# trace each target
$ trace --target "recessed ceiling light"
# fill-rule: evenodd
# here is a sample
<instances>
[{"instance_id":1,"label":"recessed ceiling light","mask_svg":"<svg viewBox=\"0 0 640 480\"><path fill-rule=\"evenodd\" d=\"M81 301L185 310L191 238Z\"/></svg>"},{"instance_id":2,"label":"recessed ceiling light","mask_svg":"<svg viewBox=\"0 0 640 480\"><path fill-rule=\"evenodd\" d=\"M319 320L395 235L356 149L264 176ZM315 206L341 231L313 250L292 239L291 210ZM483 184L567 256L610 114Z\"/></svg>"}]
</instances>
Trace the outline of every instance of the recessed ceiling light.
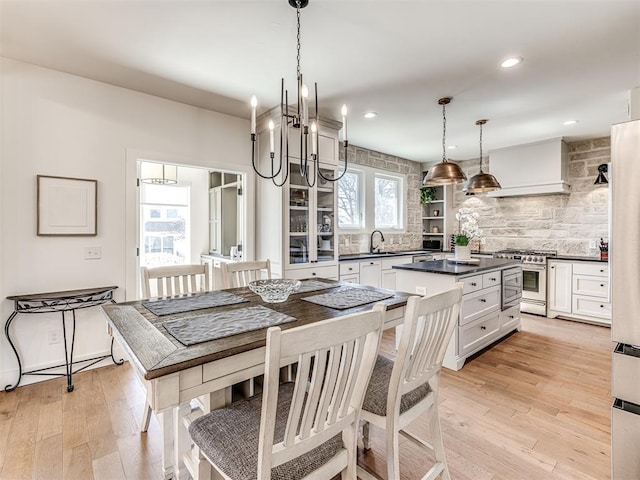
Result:
<instances>
[{"instance_id":1,"label":"recessed ceiling light","mask_svg":"<svg viewBox=\"0 0 640 480\"><path fill-rule=\"evenodd\" d=\"M377 112L371 111L370 112L366 112L364 115L364 117L368 119L375 118L378 114Z\"/></svg>"},{"instance_id":2,"label":"recessed ceiling light","mask_svg":"<svg viewBox=\"0 0 640 480\"><path fill-rule=\"evenodd\" d=\"M563 121L563 125L572 125L578 123L578 120L568 120L564 122Z\"/></svg>"},{"instance_id":3,"label":"recessed ceiling light","mask_svg":"<svg viewBox=\"0 0 640 480\"><path fill-rule=\"evenodd\" d=\"M450 145L446 147L449 149L456 149L457 147L457 145Z\"/></svg>"},{"instance_id":4,"label":"recessed ceiling light","mask_svg":"<svg viewBox=\"0 0 640 480\"><path fill-rule=\"evenodd\" d=\"M509 68L517 65L523 62L523 58L521 57L512 57L514 58L509 58L504 60L500 65L504 68Z\"/></svg>"}]
</instances>

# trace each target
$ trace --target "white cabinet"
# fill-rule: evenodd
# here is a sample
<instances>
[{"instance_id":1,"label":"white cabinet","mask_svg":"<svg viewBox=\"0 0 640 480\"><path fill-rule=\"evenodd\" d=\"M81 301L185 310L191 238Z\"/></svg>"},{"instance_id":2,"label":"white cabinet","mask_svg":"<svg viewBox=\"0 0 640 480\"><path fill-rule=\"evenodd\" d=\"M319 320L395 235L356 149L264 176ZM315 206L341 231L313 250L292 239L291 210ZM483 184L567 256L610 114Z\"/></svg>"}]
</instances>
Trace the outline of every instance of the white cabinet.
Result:
<instances>
[{"instance_id":1,"label":"white cabinet","mask_svg":"<svg viewBox=\"0 0 640 480\"><path fill-rule=\"evenodd\" d=\"M380 287L381 263L379 260L364 260L360 262L359 271L360 284L375 287Z\"/></svg>"},{"instance_id":2,"label":"white cabinet","mask_svg":"<svg viewBox=\"0 0 640 480\"><path fill-rule=\"evenodd\" d=\"M399 255L386 258L377 258L365 259L357 261L346 261L340 262L340 280L350 282L393 290L396 290L396 283L397 271L393 270L393 266L403 264L412 263L413 255Z\"/></svg>"},{"instance_id":3,"label":"white cabinet","mask_svg":"<svg viewBox=\"0 0 640 480\"><path fill-rule=\"evenodd\" d=\"M552 318L559 316L598 323L610 324L611 318L611 305L609 297L609 275L608 264L601 262L550 260L549 265L549 307L548 316Z\"/></svg>"},{"instance_id":4,"label":"white cabinet","mask_svg":"<svg viewBox=\"0 0 640 480\"><path fill-rule=\"evenodd\" d=\"M562 313L571 313L572 304L572 279L573 265L569 262L550 260L548 270L549 274L548 283L549 288L548 291L548 316L552 318Z\"/></svg>"},{"instance_id":5,"label":"white cabinet","mask_svg":"<svg viewBox=\"0 0 640 480\"><path fill-rule=\"evenodd\" d=\"M320 145L320 163L314 164L309 160L309 182L301 171L301 161L298 157L299 147L294 146L299 140L298 129L290 128L289 156L290 160L287 181L281 186L275 186L271 180L257 178L256 227L256 258L271 260L273 277L308 278L319 276L335 279L339 278L336 210L337 192L337 183L323 179L318 173L318 169L325 178L335 178L338 170L338 125L322 122L319 127ZM271 172L268 133L262 130L258 136L259 166L262 173ZM266 127L271 112L267 112L258 122ZM277 154L276 169L279 162L279 154Z\"/></svg>"}]
</instances>

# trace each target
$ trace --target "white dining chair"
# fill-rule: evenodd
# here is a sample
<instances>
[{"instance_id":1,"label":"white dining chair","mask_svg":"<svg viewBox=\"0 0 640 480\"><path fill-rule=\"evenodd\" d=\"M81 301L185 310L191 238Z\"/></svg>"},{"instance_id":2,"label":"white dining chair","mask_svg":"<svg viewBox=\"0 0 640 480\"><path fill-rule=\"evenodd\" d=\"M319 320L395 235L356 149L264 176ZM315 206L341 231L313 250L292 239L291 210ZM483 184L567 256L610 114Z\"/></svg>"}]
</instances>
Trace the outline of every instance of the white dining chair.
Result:
<instances>
[{"instance_id":1,"label":"white dining chair","mask_svg":"<svg viewBox=\"0 0 640 480\"><path fill-rule=\"evenodd\" d=\"M206 292L210 291L210 280L209 263L199 264L175 265L155 267L151 268L147 267L141 267L142 282L141 282L143 298L147 298L180 295L199 292Z\"/></svg>"},{"instance_id":2,"label":"white dining chair","mask_svg":"<svg viewBox=\"0 0 640 480\"><path fill-rule=\"evenodd\" d=\"M210 291L210 275L208 262L203 264L174 265L155 267L151 268L147 267L141 267L141 284L143 297L148 299L154 297L165 297ZM152 413L152 409L147 398L145 402L144 412L140 427L142 432L147 432ZM152 393L147 391L147 395Z\"/></svg>"},{"instance_id":3,"label":"white dining chair","mask_svg":"<svg viewBox=\"0 0 640 480\"><path fill-rule=\"evenodd\" d=\"M237 402L191 421L188 429L195 446L187 455L197 455L208 461L222 478L238 480L299 479L329 479L342 472L343 478L356 479L357 432L361 405L376 358L381 335L384 305L379 304L369 311L322 321L283 331L278 327L268 328L265 361L265 387L262 395ZM297 362L295 382L280 384L280 366ZM199 464L185 458L185 465ZM197 472L190 472L197 479Z\"/></svg>"},{"instance_id":4,"label":"white dining chair","mask_svg":"<svg viewBox=\"0 0 640 480\"><path fill-rule=\"evenodd\" d=\"M431 451L435 458L435 463L422 479L450 478L447 467L438 414L438 396L441 367L446 349L457 322L462 299L463 283L457 283L454 289L427 297L412 296L408 299L402 332L395 361L379 354L364 400L361 416L363 423L363 442L365 449L369 449L369 424L385 430L386 444L387 480L400 480L399 461L399 438L400 434L419 446ZM431 441L427 442L406 431L406 427L423 413L427 414ZM382 477L359 463L358 476L365 480Z\"/></svg>"},{"instance_id":5,"label":"white dining chair","mask_svg":"<svg viewBox=\"0 0 640 480\"><path fill-rule=\"evenodd\" d=\"M260 261L247 261L241 262L221 263L221 270L222 288L230 288L247 286L249 282L256 280L267 279L271 279L270 259Z\"/></svg>"}]
</instances>

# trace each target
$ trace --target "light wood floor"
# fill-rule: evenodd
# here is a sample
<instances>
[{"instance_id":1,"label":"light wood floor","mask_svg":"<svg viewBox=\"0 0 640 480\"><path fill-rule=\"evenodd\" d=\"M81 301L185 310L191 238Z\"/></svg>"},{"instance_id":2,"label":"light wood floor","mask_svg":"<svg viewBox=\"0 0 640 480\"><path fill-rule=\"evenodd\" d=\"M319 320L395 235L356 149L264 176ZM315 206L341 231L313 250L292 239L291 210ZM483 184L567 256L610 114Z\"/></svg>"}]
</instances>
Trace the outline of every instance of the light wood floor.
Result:
<instances>
[{"instance_id":1,"label":"light wood floor","mask_svg":"<svg viewBox=\"0 0 640 480\"><path fill-rule=\"evenodd\" d=\"M458 372L443 370L440 395L440 415L449 468L454 480L483 480L610 479L610 329L597 326L525 315L522 332L512 335L470 361ZM139 480L161 478L160 452L161 442L157 422L153 419L148 434L139 434L138 427L144 403L143 393L129 365L109 366L75 375L75 391L68 395L62 378L22 387L11 393L0 393L0 479ZM411 444L401 441L401 461L402 479L418 479L429 469L429 458ZM372 449L360 458L377 471L384 472L384 446L382 434L372 429ZM393 350L393 334L384 334L383 349L387 354ZM419 433L427 428L420 418L411 429Z\"/></svg>"}]
</instances>

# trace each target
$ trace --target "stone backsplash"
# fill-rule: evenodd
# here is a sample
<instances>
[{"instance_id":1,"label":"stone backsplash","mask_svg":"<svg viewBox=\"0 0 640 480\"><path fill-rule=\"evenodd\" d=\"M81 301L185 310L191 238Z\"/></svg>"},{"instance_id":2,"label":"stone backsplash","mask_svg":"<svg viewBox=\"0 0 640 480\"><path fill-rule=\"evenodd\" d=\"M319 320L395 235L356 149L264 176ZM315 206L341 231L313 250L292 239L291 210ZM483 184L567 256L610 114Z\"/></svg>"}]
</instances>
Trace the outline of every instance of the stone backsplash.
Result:
<instances>
[{"instance_id":1,"label":"stone backsplash","mask_svg":"<svg viewBox=\"0 0 640 480\"><path fill-rule=\"evenodd\" d=\"M483 233L483 243L477 241L472 244L473 249L490 252L507 248L556 250L559 254L572 255L597 255L599 250L590 248L590 242L608 238L608 186L594 186L598 165L610 162L610 137L603 137L569 143L568 182L571 186L571 193L567 195L556 194L550 195L495 198L480 195L465 196L461 185L455 186L453 212L464 206L474 209L480 214L479 223ZM385 250L392 251L420 249L422 245L422 227L419 191L422 180L422 167L420 163L351 145L348 147L349 163L407 174L407 200L408 212L406 233L385 236ZM359 234L339 234L339 254L349 254L368 251L371 232ZM479 159L459 162L469 177L479 171ZM491 171L486 159L484 165L485 171Z\"/></svg>"},{"instance_id":2,"label":"stone backsplash","mask_svg":"<svg viewBox=\"0 0 640 480\"><path fill-rule=\"evenodd\" d=\"M610 162L610 137L604 137L569 143L568 182L571 186L571 193L567 195L556 194L550 195L495 198L480 195L467 197L460 186L455 186L454 211L464 206L480 213L479 224L483 232L484 244L478 245L482 250L490 252L507 248L555 250L560 254L571 255L598 255L600 250L590 248L590 242L608 238L608 187L594 185L598 165ZM460 162L468 177L478 172L479 159ZM484 163L484 170L490 172L491 168Z\"/></svg>"},{"instance_id":3,"label":"stone backsplash","mask_svg":"<svg viewBox=\"0 0 640 480\"><path fill-rule=\"evenodd\" d=\"M363 165L382 170L405 174L407 181L407 223L405 233L391 234L385 234L385 251L393 251L422 249L422 227L420 199L420 188L422 181L422 169L421 164L413 161L352 145L349 144L347 153L349 164ZM366 233L348 234L339 234L339 254L343 255L369 251L370 232ZM340 160L343 161L344 150L340 149ZM376 234L376 242L380 240Z\"/></svg>"}]
</instances>

